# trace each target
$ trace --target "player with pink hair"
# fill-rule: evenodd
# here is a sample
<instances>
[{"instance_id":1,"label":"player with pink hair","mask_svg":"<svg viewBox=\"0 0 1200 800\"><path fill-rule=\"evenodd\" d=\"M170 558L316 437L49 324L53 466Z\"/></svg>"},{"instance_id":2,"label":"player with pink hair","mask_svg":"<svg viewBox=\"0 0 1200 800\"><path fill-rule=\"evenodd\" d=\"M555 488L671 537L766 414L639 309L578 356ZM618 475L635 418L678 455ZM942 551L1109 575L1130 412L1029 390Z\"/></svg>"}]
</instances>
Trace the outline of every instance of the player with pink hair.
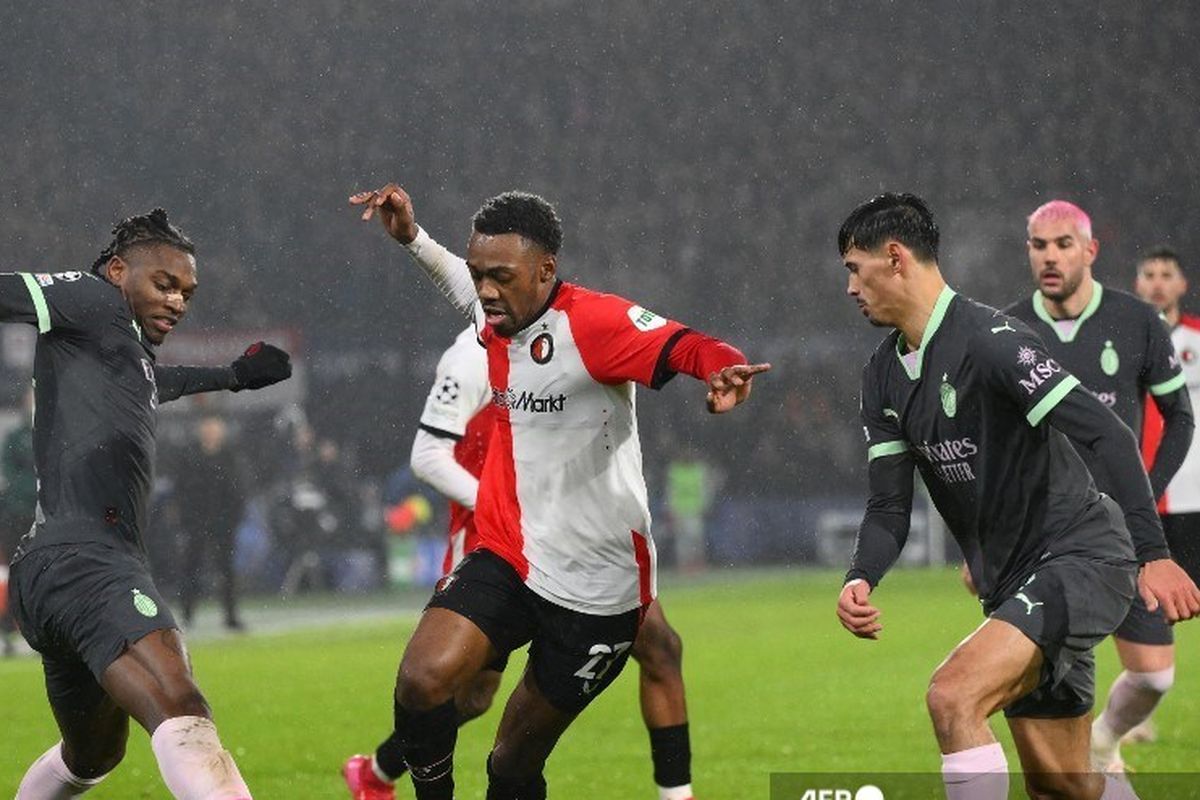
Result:
<instances>
[{"instance_id":1,"label":"player with pink hair","mask_svg":"<svg viewBox=\"0 0 1200 800\"><path fill-rule=\"evenodd\" d=\"M1160 499L1185 458L1192 437L1193 415L1185 379L1168 330L1156 309L1132 295L1103 285L1093 277L1093 265L1100 249L1087 212L1066 200L1053 200L1038 207L1028 218L1028 258L1037 290L1005 310L1028 324L1045 342L1050 353L1133 430L1141 432L1148 405L1161 412L1164 423L1161 446L1148 470L1154 496ZM1110 690L1107 706L1094 723L1092 734L1092 767L1111 773L1125 769L1119 750L1120 739L1148 721L1155 707L1170 688L1174 677L1173 632L1163 616L1136 600L1127 617L1113 635L1123 669ZM1101 490L1113 494L1112 479L1089 453L1081 452Z\"/></svg>"}]
</instances>

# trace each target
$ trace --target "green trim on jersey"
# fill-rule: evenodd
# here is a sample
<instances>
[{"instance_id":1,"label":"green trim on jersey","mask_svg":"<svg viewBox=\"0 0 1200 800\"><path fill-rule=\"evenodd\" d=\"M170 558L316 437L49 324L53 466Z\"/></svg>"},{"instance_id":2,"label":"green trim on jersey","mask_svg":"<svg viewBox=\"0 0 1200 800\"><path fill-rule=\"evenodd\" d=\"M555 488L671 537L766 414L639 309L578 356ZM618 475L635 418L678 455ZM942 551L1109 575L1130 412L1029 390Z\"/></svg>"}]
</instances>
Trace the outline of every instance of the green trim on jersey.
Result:
<instances>
[{"instance_id":1,"label":"green trim on jersey","mask_svg":"<svg viewBox=\"0 0 1200 800\"><path fill-rule=\"evenodd\" d=\"M903 333L899 335L896 346L897 356L910 380L916 380L920 377L924 356L929 342L941 325L949 305L956 293L947 284L940 293L922 335L921 344L917 351L917 356L915 365L911 370L904 358L907 347Z\"/></svg>"},{"instance_id":2,"label":"green trim on jersey","mask_svg":"<svg viewBox=\"0 0 1200 800\"><path fill-rule=\"evenodd\" d=\"M1052 328L1062 342L1072 342L1086 320L1096 313L1101 303L1103 292L1103 287L1098 281L1093 281L1094 290L1090 301L1076 321L1074 326L1068 334L1064 334L1057 323L1063 321L1054 319L1045 308L1044 297L1040 290L1035 290L1032 301L1035 314Z\"/></svg>"},{"instance_id":3,"label":"green trim on jersey","mask_svg":"<svg viewBox=\"0 0 1200 800\"><path fill-rule=\"evenodd\" d=\"M29 273L20 273L23 280L29 292L36 311L39 334L48 333L52 328L48 306L43 292L35 277Z\"/></svg>"},{"instance_id":4,"label":"green trim on jersey","mask_svg":"<svg viewBox=\"0 0 1200 800\"><path fill-rule=\"evenodd\" d=\"M1055 406L1074 388L1080 385L1080 381L1072 375L1067 377L1045 396L1027 413L1026 417L1031 427L1036 427Z\"/></svg>"},{"instance_id":5,"label":"green trim on jersey","mask_svg":"<svg viewBox=\"0 0 1200 800\"><path fill-rule=\"evenodd\" d=\"M890 441L877 444L870 447L867 454L869 462L881 457L899 454L908 451L909 447L907 443L902 441Z\"/></svg>"},{"instance_id":6,"label":"green trim on jersey","mask_svg":"<svg viewBox=\"0 0 1200 800\"><path fill-rule=\"evenodd\" d=\"M1147 391L1152 395L1159 396L1169 394L1178 390L1186 385L1186 376L1181 372L1172 378L1164 382L1149 387Z\"/></svg>"}]
</instances>

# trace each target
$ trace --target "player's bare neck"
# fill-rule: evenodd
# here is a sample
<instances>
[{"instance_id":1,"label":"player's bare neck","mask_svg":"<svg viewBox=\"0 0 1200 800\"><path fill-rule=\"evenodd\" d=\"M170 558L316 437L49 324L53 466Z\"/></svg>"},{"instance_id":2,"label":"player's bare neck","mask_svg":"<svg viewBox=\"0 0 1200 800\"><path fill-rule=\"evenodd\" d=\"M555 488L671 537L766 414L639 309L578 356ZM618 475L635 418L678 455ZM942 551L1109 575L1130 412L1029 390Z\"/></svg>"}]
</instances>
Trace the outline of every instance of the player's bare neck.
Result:
<instances>
[{"instance_id":1,"label":"player's bare neck","mask_svg":"<svg viewBox=\"0 0 1200 800\"><path fill-rule=\"evenodd\" d=\"M946 285L939 272L935 270L916 282L912 289L912 293L904 319L898 327L904 335L905 344L910 352L919 349L922 345L926 328L933 314L942 291Z\"/></svg>"}]
</instances>

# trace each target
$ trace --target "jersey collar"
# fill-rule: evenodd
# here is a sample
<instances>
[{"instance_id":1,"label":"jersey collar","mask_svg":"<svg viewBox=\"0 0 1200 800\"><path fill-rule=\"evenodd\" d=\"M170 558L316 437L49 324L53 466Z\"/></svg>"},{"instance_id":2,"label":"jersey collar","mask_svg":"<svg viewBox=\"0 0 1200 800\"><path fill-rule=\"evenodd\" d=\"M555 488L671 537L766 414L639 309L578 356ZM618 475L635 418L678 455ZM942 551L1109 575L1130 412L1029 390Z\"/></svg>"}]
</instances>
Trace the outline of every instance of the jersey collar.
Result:
<instances>
[{"instance_id":1,"label":"jersey collar","mask_svg":"<svg viewBox=\"0 0 1200 800\"><path fill-rule=\"evenodd\" d=\"M1058 323L1062 320L1055 320L1045 308L1044 296L1039 289L1034 292L1032 301L1035 314L1051 328L1062 342L1072 342L1076 337L1084 322L1097 311L1102 301L1103 287L1098 281L1093 280L1093 294L1088 304L1068 332L1064 332Z\"/></svg>"},{"instance_id":2,"label":"jersey collar","mask_svg":"<svg viewBox=\"0 0 1200 800\"><path fill-rule=\"evenodd\" d=\"M909 363L903 357L906 351L907 347L903 333L899 334L896 346L897 357L909 378L914 381L920 378L923 363L923 359L932 338L940 327L949 306L956 293L950 286L946 285L940 293L922 334L921 345L916 352L917 356L913 367L909 368Z\"/></svg>"}]
</instances>

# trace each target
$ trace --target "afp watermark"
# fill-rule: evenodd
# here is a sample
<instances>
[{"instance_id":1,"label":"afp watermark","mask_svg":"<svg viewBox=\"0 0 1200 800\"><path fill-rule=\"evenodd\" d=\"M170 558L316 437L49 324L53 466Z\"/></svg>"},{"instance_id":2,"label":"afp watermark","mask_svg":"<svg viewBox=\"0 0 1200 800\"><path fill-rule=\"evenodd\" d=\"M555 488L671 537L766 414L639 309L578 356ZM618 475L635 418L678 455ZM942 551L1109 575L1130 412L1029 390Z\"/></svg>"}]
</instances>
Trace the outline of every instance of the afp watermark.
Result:
<instances>
[{"instance_id":1,"label":"afp watermark","mask_svg":"<svg viewBox=\"0 0 1200 800\"><path fill-rule=\"evenodd\" d=\"M866 784L854 790L839 788L808 788L799 796L799 800L885 800L885 795L879 787L870 784Z\"/></svg>"},{"instance_id":2,"label":"afp watermark","mask_svg":"<svg viewBox=\"0 0 1200 800\"><path fill-rule=\"evenodd\" d=\"M946 796L941 773L771 773L769 800L943 800ZM1147 773L1143 772L1126 775L1139 800L1200 800L1200 773ZM1008 775L1009 798L1027 798L1024 777L1020 772Z\"/></svg>"},{"instance_id":3,"label":"afp watermark","mask_svg":"<svg viewBox=\"0 0 1200 800\"><path fill-rule=\"evenodd\" d=\"M874 777L865 775L822 773L775 773L770 776L770 800L895 800L897 795L888 792L884 784Z\"/></svg>"}]
</instances>

